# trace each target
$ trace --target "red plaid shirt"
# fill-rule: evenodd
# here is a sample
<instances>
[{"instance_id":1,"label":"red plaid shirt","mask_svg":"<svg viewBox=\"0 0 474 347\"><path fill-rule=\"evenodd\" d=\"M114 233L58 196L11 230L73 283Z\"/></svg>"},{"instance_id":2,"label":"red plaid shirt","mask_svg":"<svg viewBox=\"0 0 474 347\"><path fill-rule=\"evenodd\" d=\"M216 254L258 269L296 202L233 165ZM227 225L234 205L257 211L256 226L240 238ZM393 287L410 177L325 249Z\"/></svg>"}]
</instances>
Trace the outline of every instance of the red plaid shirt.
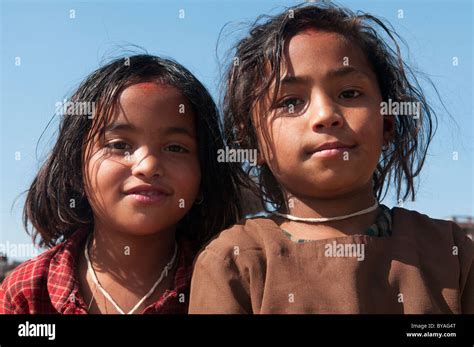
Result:
<instances>
[{"instance_id":1,"label":"red plaid shirt","mask_svg":"<svg viewBox=\"0 0 474 347\"><path fill-rule=\"evenodd\" d=\"M67 240L36 257L20 265L5 279L0 288L0 314L87 314L87 306L79 290L79 284L76 274L76 261L80 256L88 232L79 229ZM158 301L145 308L144 314L186 314L188 310L189 291L195 253L192 249L190 242L182 238L178 242L177 269L175 275L173 289L165 291Z\"/></svg>"}]
</instances>

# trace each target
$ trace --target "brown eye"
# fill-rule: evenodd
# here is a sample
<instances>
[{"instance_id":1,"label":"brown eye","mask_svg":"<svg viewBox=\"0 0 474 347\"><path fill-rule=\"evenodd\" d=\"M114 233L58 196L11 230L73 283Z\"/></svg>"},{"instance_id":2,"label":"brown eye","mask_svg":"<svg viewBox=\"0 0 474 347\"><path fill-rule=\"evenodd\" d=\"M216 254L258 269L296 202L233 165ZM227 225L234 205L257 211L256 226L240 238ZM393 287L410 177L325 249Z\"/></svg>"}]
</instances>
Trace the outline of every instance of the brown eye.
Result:
<instances>
[{"instance_id":1,"label":"brown eye","mask_svg":"<svg viewBox=\"0 0 474 347\"><path fill-rule=\"evenodd\" d=\"M125 142L121 141L115 141L117 142L112 142L105 145L105 147L109 149L121 151L130 150L131 148L131 146Z\"/></svg>"},{"instance_id":2,"label":"brown eye","mask_svg":"<svg viewBox=\"0 0 474 347\"><path fill-rule=\"evenodd\" d=\"M278 106L278 108L284 108L288 109L293 108L293 109L303 103L303 99L302 101L301 99L292 97L293 98L288 98L282 101Z\"/></svg>"},{"instance_id":3,"label":"brown eye","mask_svg":"<svg viewBox=\"0 0 474 347\"><path fill-rule=\"evenodd\" d=\"M179 145L171 145L166 147L166 149L169 151L179 153L185 153L189 151L185 148Z\"/></svg>"},{"instance_id":4,"label":"brown eye","mask_svg":"<svg viewBox=\"0 0 474 347\"><path fill-rule=\"evenodd\" d=\"M344 91L339 95L344 99L351 99L359 97L361 94L360 92L354 89L350 89L345 91Z\"/></svg>"}]
</instances>

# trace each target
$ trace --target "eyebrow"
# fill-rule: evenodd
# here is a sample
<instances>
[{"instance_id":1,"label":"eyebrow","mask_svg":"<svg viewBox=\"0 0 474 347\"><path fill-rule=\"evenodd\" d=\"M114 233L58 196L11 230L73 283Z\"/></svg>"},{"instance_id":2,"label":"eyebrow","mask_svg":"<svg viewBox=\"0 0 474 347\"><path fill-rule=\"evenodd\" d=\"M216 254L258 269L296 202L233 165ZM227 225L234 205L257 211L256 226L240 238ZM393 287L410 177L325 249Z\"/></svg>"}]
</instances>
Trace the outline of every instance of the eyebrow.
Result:
<instances>
[{"instance_id":1,"label":"eyebrow","mask_svg":"<svg viewBox=\"0 0 474 347\"><path fill-rule=\"evenodd\" d=\"M281 86L294 84L306 84L310 83L312 79L308 76L296 76L286 75L280 82L280 84Z\"/></svg>"},{"instance_id":2,"label":"eyebrow","mask_svg":"<svg viewBox=\"0 0 474 347\"><path fill-rule=\"evenodd\" d=\"M164 130L164 135L180 134L190 136L188 137L195 138L195 134L189 129L186 127L169 127Z\"/></svg>"},{"instance_id":3,"label":"eyebrow","mask_svg":"<svg viewBox=\"0 0 474 347\"><path fill-rule=\"evenodd\" d=\"M123 130L136 131L137 129L135 126L129 123L114 123L107 126L106 125L105 132L110 132Z\"/></svg>"},{"instance_id":4,"label":"eyebrow","mask_svg":"<svg viewBox=\"0 0 474 347\"><path fill-rule=\"evenodd\" d=\"M346 66L338 68L329 70L326 74L326 78L340 78L352 74L357 74L364 78L370 79L370 75L365 72L352 66ZM309 76L297 76L287 75L280 81L280 85L285 86L283 85L300 84L307 84L311 82L312 78Z\"/></svg>"},{"instance_id":5,"label":"eyebrow","mask_svg":"<svg viewBox=\"0 0 474 347\"><path fill-rule=\"evenodd\" d=\"M163 130L163 135L168 135L181 134L186 135L192 138L196 137L195 136L193 132L186 127L174 126L170 127L168 127ZM120 131L131 131L135 132L138 131L138 128L132 124L128 123L114 123L106 127L105 131L107 132Z\"/></svg>"},{"instance_id":6,"label":"eyebrow","mask_svg":"<svg viewBox=\"0 0 474 347\"><path fill-rule=\"evenodd\" d=\"M362 70L356 68L352 66L346 66L331 70L327 73L327 77L331 77L335 78L339 77L343 77L350 74L358 74L366 78L370 78L369 74Z\"/></svg>"}]
</instances>

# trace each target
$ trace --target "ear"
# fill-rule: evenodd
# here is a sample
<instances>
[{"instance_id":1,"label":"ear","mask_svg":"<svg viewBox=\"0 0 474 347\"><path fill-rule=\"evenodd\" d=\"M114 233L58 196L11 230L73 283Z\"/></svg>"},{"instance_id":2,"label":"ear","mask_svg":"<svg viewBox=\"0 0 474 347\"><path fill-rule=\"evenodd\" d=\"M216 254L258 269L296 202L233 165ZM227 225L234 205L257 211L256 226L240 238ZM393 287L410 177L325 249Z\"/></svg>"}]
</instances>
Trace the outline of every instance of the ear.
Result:
<instances>
[{"instance_id":1,"label":"ear","mask_svg":"<svg viewBox=\"0 0 474 347\"><path fill-rule=\"evenodd\" d=\"M391 115L385 115L387 116L383 116L383 136L384 144L387 144L393 140L395 133L395 117Z\"/></svg>"}]
</instances>

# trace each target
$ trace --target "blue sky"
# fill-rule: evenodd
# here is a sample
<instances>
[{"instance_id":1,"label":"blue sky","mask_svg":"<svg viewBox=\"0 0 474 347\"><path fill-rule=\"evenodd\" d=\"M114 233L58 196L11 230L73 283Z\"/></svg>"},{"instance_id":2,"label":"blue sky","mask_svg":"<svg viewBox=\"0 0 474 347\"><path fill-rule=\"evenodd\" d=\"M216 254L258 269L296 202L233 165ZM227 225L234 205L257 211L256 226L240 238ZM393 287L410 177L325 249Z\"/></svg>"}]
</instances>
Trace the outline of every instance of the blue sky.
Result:
<instances>
[{"instance_id":1,"label":"blue sky","mask_svg":"<svg viewBox=\"0 0 474 347\"><path fill-rule=\"evenodd\" d=\"M53 141L58 122L54 119L37 146L38 140L55 111L55 103L61 101L74 90L86 75L96 69L104 59L123 53L123 47L132 44L142 47L150 53L174 58L188 68L206 85L213 95L217 97L221 66L226 49L246 32L243 24L253 20L260 14L275 14L287 6L299 3L294 1L239 1L235 0L138 2L134 1L3 1L1 3L1 26L0 147L2 155L0 171L0 243L31 243L30 239L22 228L21 215L24 199L19 193L27 189ZM473 7L470 0L420 1L377 1L337 1L353 10L365 11L388 20L407 43L409 51L403 46L403 53L410 64L431 77L452 117L448 116L434 96L433 90L428 88L427 93L439 115L439 126L419 183L417 201L404 203L404 207L417 210L436 218L448 218L453 215L473 215L473 140L474 129L472 118L473 78L472 35ZM225 24L229 26L216 55L216 45L220 31ZM389 207L397 203L392 197L384 201ZM21 57L21 66L15 66L16 57ZM458 65L453 67L453 57L457 57ZM453 161L453 152L457 152L458 159ZM398 18L399 10L403 10L403 18ZM20 160L15 157L18 152L22 155ZM73 9L76 18L70 18Z\"/></svg>"}]
</instances>

